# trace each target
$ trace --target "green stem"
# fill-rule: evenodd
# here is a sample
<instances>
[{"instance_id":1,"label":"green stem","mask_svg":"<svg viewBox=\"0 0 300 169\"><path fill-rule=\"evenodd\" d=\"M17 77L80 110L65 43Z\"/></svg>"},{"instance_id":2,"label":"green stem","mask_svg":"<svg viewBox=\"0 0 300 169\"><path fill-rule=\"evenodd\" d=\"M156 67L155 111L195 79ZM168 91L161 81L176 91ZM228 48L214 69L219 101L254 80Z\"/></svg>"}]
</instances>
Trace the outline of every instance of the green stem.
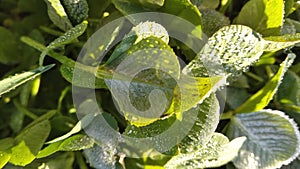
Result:
<instances>
[{"instance_id":1,"label":"green stem","mask_svg":"<svg viewBox=\"0 0 300 169\"><path fill-rule=\"evenodd\" d=\"M246 75L260 82L264 82L264 79L258 76L253 73L249 72L245 72Z\"/></svg>"},{"instance_id":2,"label":"green stem","mask_svg":"<svg viewBox=\"0 0 300 169\"><path fill-rule=\"evenodd\" d=\"M221 116L221 120L223 120L232 119L230 118L234 115L234 111L229 111L227 112L222 114Z\"/></svg>"},{"instance_id":3,"label":"green stem","mask_svg":"<svg viewBox=\"0 0 300 169\"><path fill-rule=\"evenodd\" d=\"M64 34L64 33L50 28L43 26L38 27L43 31L51 35L58 36L60 36Z\"/></svg>"},{"instance_id":4,"label":"green stem","mask_svg":"<svg viewBox=\"0 0 300 169\"><path fill-rule=\"evenodd\" d=\"M78 164L80 169L88 169L88 168L80 152L75 152L75 155L77 163Z\"/></svg>"},{"instance_id":5,"label":"green stem","mask_svg":"<svg viewBox=\"0 0 300 169\"><path fill-rule=\"evenodd\" d=\"M269 78L272 78L274 76L274 72L272 71L270 66L266 66L265 70L266 68L266 72Z\"/></svg>"},{"instance_id":6,"label":"green stem","mask_svg":"<svg viewBox=\"0 0 300 169\"><path fill-rule=\"evenodd\" d=\"M22 112L27 116L34 120L38 118L38 116L33 113L29 111L21 105L18 101L14 99L13 102L17 109Z\"/></svg>"},{"instance_id":7,"label":"green stem","mask_svg":"<svg viewBox=\"0 0 300 169\"><path fill-rule=\"evenodd\" d=\"M62 64L64 64L70 67L75 67L75 63L77 68L87 71L91 73L94 73L96 68L98 67L93 67L82 64L71 59L63 55L57 53L51 50L49 50L48 52L47 50L47 55L48 55ZM44 52L46 49L46 47L40 43L34 40L29 37L27 37L23 36L22 38L21 36L21 41L34 48L41 52ZM109 71L105 70L99 70L100 74L105 72L106 73Z\"/></svg>"}]
</instances>

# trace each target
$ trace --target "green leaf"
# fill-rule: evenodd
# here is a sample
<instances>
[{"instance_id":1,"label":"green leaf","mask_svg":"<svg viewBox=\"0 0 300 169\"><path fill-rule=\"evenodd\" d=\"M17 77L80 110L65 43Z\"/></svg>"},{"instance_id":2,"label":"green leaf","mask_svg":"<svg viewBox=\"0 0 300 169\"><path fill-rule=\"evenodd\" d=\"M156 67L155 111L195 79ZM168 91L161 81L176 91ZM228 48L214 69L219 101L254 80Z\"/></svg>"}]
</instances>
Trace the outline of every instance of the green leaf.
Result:
<instances>
[{"instance_id":1,"label":"green leaf","mask_svg":"<svg viewBox=\"0 0 300 169\"><path fill-rule=\"evenodd\" d=\"M72 42L75 39L84 33L87 27L88 23L87 21L83 21L82 23L77 25L69 30L68 30L61 36L57 38L48 45L41 54L40 59L40 66L42 65L44 58L49 51L58 47L61 47Z\"/></svg>"},{"instance_id":2,"label":"green leaf","mask_svg":"<svg viewBox=\"0 0 300 169\"><path fill-rule=\"evenodd\" d=\"M154 148L157 151L164 153L170 153L174 154L174 148L179 144L182 149L186 149L193 146L193 144L202 145L208 142L217 126L219 117L219 104L215 96L213 95L208 98L201 104L196 107L182 113L182 118L179 120L175 115L158 120L146 126L141 127L137 127L132 125L127 127L123 135L129 136L135 138L144 138L143 141L130 140L127 144L132 147L132 149L136 148L145 152Z\"/></svg>"},{"instance_id":3,"label":"green leaf","mask_svg":"<svg viewBox=\"0 0 300 169\"><path fill-rule=\"evenodd\" d=\"M48 9L48 13L49 17L54 24L61 29L65 31L68 30L73 27L68 17L66 12L65 12L64 8L61 3L60 0L43 0L46 2Z\"/></svg>"},{"instance_id":4,"label":"green leaf","mask_svg":"<svg viewBox=\"0 0 300 169\"><path fill-rule=\"evenodd\" d=\"M299 76L295 73L291 71L287 71L278 89L276 96L276 101L279 102L282 100L287 100L296 105L300 106L300 80Z\"/></svg>"},{"instance_id":5,"label":"green leaf","mask_svg":"<svg viewBox=\"0 0 300 169\"><path fill-rule=\"evenodd\" d=\"M150 8L158 8L163 6L165 0L138 0L142 5Z\"/></svg>"},{"instance_id":6,"label":"green leaf","mask_svg":"<svg viewBox=\"0 0 300 169\"><path fill-rule=\"evenodd\" d=\"M290 34L279 36L272 36L263 38L265 39L264 51L269 51L273 52L286 48L291 47L300 42L300 33L296 33L298 34Z\"/></svg>"},{"instance_id":7,"label":"green leaf","mask_svg":"<svg viewBox=\"0 0 300 169\"><path fill-rule=\"evenodd\" d=\"M114 147L109 146L105 145L100 145L102 146L95 145L95 146L89 149L84 150L84 155L86 156L87 162L88 163L89 163L91 167L98 169L115 169L116 167L116 162L115 151L116 151Z\"/></svg>"},{"instance_id":8,"label":"green leaf","mask_svg":"<svg viewBox=\"0 0 300 169\"><path fill-rule=\"evenodd\" d=\"M177 16L188 21L194 25L196 26L195 30L192 30L192 34L200 39L202 39L202 21L200 12L197 7L192 4L189 0L165 0L163 7L159 9L160 11L166 13ZM173 21L176 22L176 21L177 20Z\"/></svg>"},{"instance_id":9,"label":"green leaf","mask_svg":"<svg viewBox=\"0 0 300 169\"><path fill-rule=\"evenodd\" d=\"M23 84L28 81L33 79L38 76L42 73L47 71L53 67L55 65L51 64L53 65L48 65L40 68L18 74L15 75L4 79L0 81L0 96L3 94L15 89L17 87Z\"/></svg>"},{"instance_id":10,"label":"green leaf","mask_svg":"<svg viewBox=\"0 0 300 169\"><path fill-rule=\"evenodd\" d=\"M202 0L203 2L201 4L200 8L201 8L216 9L219 5L220 1L218 0Z\"/></svg>"},{"instance_id":11,"label":"green leaf","mask_svg":"<svg viewBox=\"0 0 300 169\"><path fill-rule=\"evenodd\" d=\"M74 134L78 133L79 132L89 124L90 124L94 117L94 114L90 113L85 116L80 120L77 123L71 130L72 131L70 131L62 136L59 137L47 142L47 144L50 144L61 141L66 139Z\"/></svg>"},{"instance_id":12,"label":"green leaf","mask_svg":"<svg viewBox=\"0 0 300 169\"><path fill-rule=\"evenodd\" d=\"M15 64L21 61L21 56L19 48L18 50L18 45L17 40L14 34L9 30L5 28L0 26L0 38L1 40L5 40L5 43L0 43L0 63L7 64Z\"/></svg>"},{"instance_id":13,"label":"green leaf","mask_svg":"<svg viewBox=\"0 0 300 169\"><path fill-rule=\"evenodd\" d=\"M165 114L168 114L177 113L178 117L180 117L182 112L186 111L194 107L198 104L202 104L203 100L210 96L210 94L216 91L220 87L225 85L225 79L219 76L206 78L206 77L200 78L202 77L192 77L185 75L182 74L174 91L174 95L171 106L170 105L168 112Z\"/></svg>"},{"instance_id":14,"label":"green leaf","mask_svg":"<svg viewBox=\"0 0 300 169\"><path fill-rule=\"evenodd\" d=\"M75 25L79 24L85 20L88 16L88 10L89 12L88 4L86 0L62 0L61 2L64 7L70 21Z\"/></svg>"},{"instance_id":15,"label":"green leaf","mask_svg":"<svg viewBox=\"0 0 300 169\"><path fill-rule=\"evenodd\" d=\"M217 126L219 122L219 116L220 106L215 94L211 94L211 96L207 98L203 101L203 103L197 105L197 107L191 109L185 112L183 112L183 117L188 115L184 115L187 113L191 113L195 112L198 113L195 121L191 129L184 139L181 141L180 145L183 149L182 152L186 152L191 151L188 149L193 149L195 145L203 145L207 143L211 138L213 133L216 129Z\"/></svg>"},{"instance_id":16,"label":"green leaf","mask_svg":"<svg viewBox=\"0 0 300 169\"><path fill-rule=\"evenodd\" d=\"M0 140L0 168L4 167L6 163L10 160L11 156L11 152L10 148L14 145L14 139L12 138L5 138Z\"/></svg>"},{"instance_id":17,"label":"green leaf","mask_svg":"<svg viewBox=\"0 0 300 169\"><path fill-rule=\"evenodd\" d=\"M103 79L103 77L101 78L97 78L93 72L92 74L92 71L96 72L96 67L89 67L94 69L90 71L85 68L80 68L80 66L78 66L78 63L72 63L71 62L72 66L70 65L70 61L68 64L62 64L60 68L61 75L62 75L64 79L71 83L72 85L80 87L96 89L107 89L107 87Z\"/></svg>"},{"instance_id":18,"label":"green leaf","mask_svg":"<svg viewBox=\"0 0 300 169\"><path fill-rule=\"evenodd\" d=\"M116 8L117 9L125 16L136 13L149 12L150 12L150 9L146 8L143 8L141 7L142 5L135 1L136 2L134 2L127 0L112 0L112 2Z\"/></svg>"},{"instance_id":19,"label":"green leaf","mask_svg":"<svg viewBox=\"0 0 300 169\"><path fill-rule=\"evenodd\" d=\"M142 22L137 25L131 29L131 30L124 38L121 42L116 48L113 52L112 54L105 64L108 65L113 61L123 54L134 44L136 44L142 40L148 38L152 36L158 38L159 38L167 44L169 43L169 38L168 33L164 27L158 23L152 22L146 21L148 22Z\"/></svg>"},{"instance_id":20,"label":"green leaf","mask_svg":"<svg viewBox=\"0 0 300 169\"><path fill-rule=\"evenodd\" d=\"M281 169L297 169L300 165L300 160L299 155L294 161L287 165L282 166Z\"/></svg>"},{"instance_id":21,"label":"green leaf","mask_svg":"<svg viewBox=\"0 0 300 169\"><path fill-rule=\"evenodd\" d=\"M286 17L294 11L296 9L292 9L294 8L295 0L284 0L284 9L285 13L284 11L285 17Z\"/></svg>"},{"instance_id":22,"label":"green leaf","mask_svg":"<svg viewBox=\"0 0 300 169\"><path fill-rule=\"evenodd\" d=\"M235 111L235 113L245 113L257 111L262 109L267 106L272 99L274 94L275 94L282 80L285 73L290 66L293 62L295 58L295 54L290 54L289 53L286 59L281 65L278 71L266 85L261 89L249 98L245 103L238 107Z\"/></svg>"},{"instance_id":23,"label":"green leaf","mask_svg":"<svg viewBox=\"0 0 300 169\"><path fill-rule=\"evenodd\" d=\"M242 146L244 142L247 139L244 137L240 137L235 139L230 142L229 141L227 137L223 135L215 132L211 139L206 145L202 146L202 145L194 148L194 150L187 153L182 153L176 156L172 157L170 161L169 160L165 166L166 169L171 168L169 169L178 168L206 168L219 167L229 162L234 158L237 156L239 150Z\"/></svg>"},{"instance_id":24,"label":"green leaf","mask_svg":"<svg viewBox=\"0 0 300 169\"><path fill-rule=\"evenodd\" d=\"M76 151L85 149L93 147L94 143L94 140L89 137L85 135L78 134L57 142L53 143L46 147L38 153L37 158L43 158L48 156L58 151Z\"/></svg>"},{"instance_id":25,"label":"green leaf","mask_svg":"<svg viewBox=\"0 0 300 169\"><path fill-rule=\"evenodd\" d=\"M209 38L208 42L206 44L193 60L183 69L183 73L193 76L198 77L209 77L215 75L222 75L224 72L229 78L233 78L245 71L255 62L257 61L263 52L263 43L262 39L259 34L255 33L253 30L248 27L240 25L229 25L231 26L226 26L217 31L213 36Z\"/></svg>"},{"instance_id":26,"label":"green leaf","mask_svg":"<svg viewBox=\"0 0 300 169\"><path fill-rule=\"evenodd\" d=\"M288 34L292 35L296 34L296 27L293 22L289 19L285 19L285 21L281 29L281 35L285 35Z\"/></svg>"},{"instance_id":27,"label":"green leaf","mask_svg":"<svg viewBox=\"0 0 300 169\"><path fill-rule=\"evenodd\" d=\"M15 165L25 166L26 165L32 162L35 158L39 151L42 147L50 132L51 128L50 123L48 120L44 120L32 126L26 128L22 130L22 131L15 139L17 143L18 144L11 149L12 153L11 158L9 162Z\"/></svg>"},{"instance_id":28,"label":"green leaf","mask_svg":"<svg viewBox=\"0 0 300 169\"><path fill-rule=\"evenodd\" d=\"M51 157L39 159L34 160L33 162L28 165L25 166L24 169L35 169L40 168L59 169L70 169L74 168L75 163L75 153L73 152L66 152L62 153L58 153L51 156ZM76 159L77 161L77 158Z\"/></svg>"},{"instance_id":29,"label":"green leaf","mask_svg":"<svg viewBox=\"0 0 300 169\"><path fill-rule=\"evenodd\" d=\"M33 154L28 146L28 144L27 146L24 140L23 140L11 149L12 152L11 157L9 161L11 163L18 166L24 166L30 163L35 159L35 155Z\"/></svg>"},{"instance_id":30,"label":"green leaf","mask_svg":"<svg viewBox=\"0 0 300 169\"><path fill-rule=\"evenodd\" d=\"M202 19L202 24L203 32L209 37L210 37L216 32L223 27L228 25L230 24L230 20L225 16L221 13L215 10L207 9L203 9L202 11L201 9Z\"/></svg>"},{"instance_id":31,"label":"green leaf","mask_svg":"<svg viewBox=\"0 0 300 169\"><path fill-rule=\"evenodd\" d=\"M156 120L165 112L166 112L171 103L176 82L179 77L180 70L179 67L179 63L176 56L173 51L165 42L158 38L152 36L143 40L132 46L129 50L108 66L108 69L113 70L113 76L105 80L113 96L116 100L120 109L124 114L126 119L132 124L139 126L147 125ZM97 76L102 75L98 71Z\"/></svg>"},{"instance_id":32,"label":"green leaf","mask_svg":"<svg viewBox=\"0 0 300 169\"><path fill-rule=\"evenodd\" d=\"M284 2L281 0L271 0L273 1L265 0L251 0L245 4L239 14L236 20L237 25L238 24L242 24L251 27L251 28L265 36L278 35L280 34L281 26L283 25L284 11Z\"/></svg>"},{"instance_id":33,"label":"green leaf","mask_svg":"<svg viewBox=\"0 0 300 169\"><path fill-rule=\"evenodd\" d=\"M226 100L227 104L231 107L230 108L234 109L241 105L248 99L250 95L247 91L246 89L242 88L232 87L230 86L226 88Z\"/></svg>"},{"instance_id":34,"label":"green leaf","mask_svg":"<svg viewBox=\"0 0 300 169\"><path fill-rule=\"evenodd\" d=\"M191 30L193 35L201 39L202 35L201 26L201 15L197 7L192 4L189 0L164 0L164 2L163 6L158 9L161 12L170 14L176 16L180 17L190 22L196 26L195 30ZM133 18L127 15L145 12L149 12L154 11L150 8L154 6L142 6L146 4L145 3L141 4L142 3L138 3L142 1L144 2L145 0L134 1L124 0L112 0L112 2L115 6L124 16L128 16L131 22L135 24L137 24L142 21L136 20L139 18ZM162 4L162 0L159 1L147 0L149 2L153 2ZM176 25L176 21L174 21L174 25ZM172 20L171 23L173 22Z\"/></svg>"},{"instance_id":35,"label":"green leaf","mask_svg":"<svg viewBox=\"0 0 300 169\"><path fill-rule=\"evenodd\" d=\"M284 113L276 110L263 110L259 111L245 114L238 114L233 117L232 118L227 130L227 134L229 138L233 139L242 136L246 136L247 139L242 147L239 152L238 156L233 161L234 165L238 168L252 169L253 168L278 168L283 165L287 165L299 155L300 149L300 137L298 129L296 125L293 120L289 119Z\"/></svg>"},{"instance_id":36,"label":"green leaf","mask_svg":"<svg viewBox=\"0 0 300 169\"><path fill-rule=\"evenodd\" d=\"M10 159L11 157L11 153L8 153L4 151L0 151L0 168L3 168L7 163Z\"/></svg>"},{"instance_id":37,"label":"green leaf","mask_svg":"<svg viewBox=\"0 0 300 169\"><path fill-rule=\"evenodd\" d=\"M104 26L100 29L94 34L90 37L84 46L87 50L82 59L82 63L89 65L97 65L99 64L99 60L101 60L108 51L112 46L112 45L117 39L120 35L122 26L124 21L123 20L119 22L112 22L111 21L110 26ZM114 58L118 50L119 46L123 46L121 44L123 43L127 43L126 37L116 48L110 58ZM106 34L110 36L102 36L102 34ZM130 38L127 40L130 41ZM101 36L100 40L99 36ZM124 52L123 50L122 53Z\"/></svg>"}]
</instances>

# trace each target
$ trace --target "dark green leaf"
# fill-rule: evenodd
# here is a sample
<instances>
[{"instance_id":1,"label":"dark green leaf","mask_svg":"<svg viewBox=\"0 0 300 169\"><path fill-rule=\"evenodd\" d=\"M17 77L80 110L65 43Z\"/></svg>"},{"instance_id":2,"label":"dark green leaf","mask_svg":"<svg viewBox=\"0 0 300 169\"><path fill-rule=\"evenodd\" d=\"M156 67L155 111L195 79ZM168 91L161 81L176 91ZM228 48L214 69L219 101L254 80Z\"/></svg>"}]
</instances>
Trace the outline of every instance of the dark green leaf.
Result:
<instances>
[{"instance_id":1,"label":"dark green leaf","mask_svg":"<svg viewBox=\"0 0 300 169\"><path fill-rule=\"evenodd\" d=\"M213 35L216 32L223 27L228 25L230 24L230 20L225 16L221 13L218 12L218 11L206 9L202 9L204 10L201 10L202 18L202 28L204 33L209 37Z\"/></svg>"},{"instance_id":2,"label":"dark green leaf","mask_svg":"<svg viewBox=\"0 0 300 169\"><path fill-rule=\"evenodd\" d=\"M5 41L5 43L0 43L0 63L7 64L14 64L18 63L21 59L21 57L18 45L16 41L17 40L13 33L7 29L3 27L0 26L0 39L1 41Z\"/></svg>"},{"instance_id":3,"label":"dark green leaf","mask_svg":"<svg viewBox=\"0 0 300 169\"><path fill-rule=\"evenodd\" d=\"M63 5L68 17L73 24L74 25L80 24L82 22L86 19L87 19L88 15L89 7L88 9L88 4L86 0L63 0L61 1L62 5Z\"/></svg>"}]
</instances>

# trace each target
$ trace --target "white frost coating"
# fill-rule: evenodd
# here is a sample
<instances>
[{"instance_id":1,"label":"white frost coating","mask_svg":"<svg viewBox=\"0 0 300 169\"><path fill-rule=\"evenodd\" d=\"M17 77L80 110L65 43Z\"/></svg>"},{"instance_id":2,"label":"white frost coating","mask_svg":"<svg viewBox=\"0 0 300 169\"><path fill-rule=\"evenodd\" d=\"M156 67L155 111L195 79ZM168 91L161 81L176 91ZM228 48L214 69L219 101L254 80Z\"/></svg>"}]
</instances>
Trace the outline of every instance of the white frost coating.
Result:
<instances>
[{"instance_id":1,"label":"white frost coating","mask_svg":"<svg viewBox=\"0 0 300 169\"><path fill-rule=\"evenodd\" d=\"M246 114L238 114L234 121L236 122L230 126L229 133L230 137L237 137L243 135L247 135L248 139L240 151L238 157L234 160L234 164L238 167L248 168L250 169L259 167L264 169L271 168L279 168L283 165L287 165L299 156L300 150L300 136L298 128L295 122L282 112L277 110L273 110L267 109L268 110L263 110ZM270 118L265 118L267 114ZM255 124L253 120L258 121ZM271 124L272 121L275 124Z\"/></svg>"},{"instance_id":2,"label":"white frost coating","mask_svg":"<svg viewBox=\"0 0 300 169\"><path fill-rule=\"evenodd\" d=\"M268 113L278 115L282 117L288 121L289 121L292 126L294 130L298 141L298 145L296 149L295 154L292 156L287 160L282 162L282 165L278 166L281 167L283 165L288 165L290 163L299 156L300 152L300 134L299 129L297 125L293 119L291 119L286 115L282 112L277 110L276 110L267 109L263 111L268 112Z\"/></svg>"},{"instance_id":3,"label":"white frost coating","mask_svg":"<svg viewBox=\"0 0 300 169\"><path fill-rule=\"evenodd\" d=\"M136 34L138 38L137 39L135 43L135 44L142 40L152 36L159 38L165 42L167 45L169 42L169 36L167 30L161 25L157 23L148 21L146 22L144 22L140 23L132 29L127 36L127 37L132 35Z\"/></svg>"}]
</instances>

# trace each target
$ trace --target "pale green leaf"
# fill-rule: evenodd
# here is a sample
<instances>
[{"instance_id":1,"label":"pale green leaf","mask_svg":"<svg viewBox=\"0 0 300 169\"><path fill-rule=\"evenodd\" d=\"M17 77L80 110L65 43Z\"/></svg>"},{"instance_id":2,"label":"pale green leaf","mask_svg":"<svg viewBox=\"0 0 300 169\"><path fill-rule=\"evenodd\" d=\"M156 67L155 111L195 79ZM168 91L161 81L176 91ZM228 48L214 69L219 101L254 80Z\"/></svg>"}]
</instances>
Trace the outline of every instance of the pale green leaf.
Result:
<instances>
[{"instance_id":1,"label":"pale green leaf","mask_svg":"<svg viewBox=\"0 0 300 169\"><path fill-rule=\"evenodd\" d=\"M68 30L62 35L61 36L57 38L48 45L41 54L40 59L40 65L42 65L44 58L49 51L58 47L61 47L65 45L70 43L78 37L84 33L87 27L88 23L87 21L83 21L83 22Z\"/></svg>"},{"instance_id":2,"label":"pale green leaf","mask_svg":"<svg viewBox=\"0 0 300 169\"><path fill-rule=\"evenodd\" d=\"M244 5L237 18L236 21L237 24L242 24L251 27L251 28L265 36L278 35L280 34L281 26L283 25L284 11L284 2L281 0L250 0Z\"/></svg>"},{"instance_id":3,"label":"pale green leaf","mask_svg":"<svg viewBox=\"0 0 300 169\"><path fill-rule=\"evenodd\" d=\"M288 34L280 36L272 36L264 38L265 40L264 51L270 51L272 52L280 50L285 48L292 47L296 44L300 42L300 33L295 33L297 34Z\"/></svg>"},{"instance_id":4,"label":"pale green leaf","mask_svg":"<svg viewBox=\"0 0 300 169\"><path fill-rule=\"evenodd\" d=\"M9 153L5 151L0 151L0 168L3 168L7 163L10 159L11 157L11 153Z\"/></svg>"},{"instance_id":5,"label":"pale green leaf","mask_svg":"<svg viewBox=\"0 0 300 169\"><path fill-rule=\"evenodd\" d=\"M5 138L0 140L0 168L4 167L6 163L10 160L11 156L11 152L10 148L14 145L14 139L12 138Z\"/></svg>"},{"instance_id":6,"label":"pale green leaf","mask_svg":"<svg viewBox=\"0 0 300 169\"><path fill-rule=\"evenodd\" d=\"M170 161L169 160L165 166L166 169L181 168L191 169L198 168L206 168L219 167L229 162L234 158L237 156L239 150L242 146L244 142L247 139L244 137L240 137L235 139L230 142L229 141L227 137L223 135L218 133L214 133L214 134L209 142L203 146L199 146L194 148L194 151L191 151L187 153L182 153L176 156L172 157Z\"/></svg>"},{"instance_id":7,"label":"pale green leaf","mask_svg":"<svg viewBox=\"0 0 300 169\"><path fill-rule=\"evenodd\" d=\"M212 77L208 78L204 77L203 78L199 77L192 77L182 74L179 80L177 85L174 90L174 95L171 106L170 106L168 111L166 114L178 113L179 116L181 113L190 109L198 104L201 104L205 98L206 99L212 93L216 91L220 86L224 86L226 82L224 78L216 76L217 77Z\"/></svg>"},{"instance_id":8,"label":"pale green leaf","mask_svg":"<svg viewBox=\"0 0 300 169\"><path fill-rule=\"evenodd\" d=\"M259 168L263 169L270 168L279 168L280 166L289 164L292 161L299 155L300 149L300 137L298 128L293 120L289 119L284 113L276 110L263 110L245 114L238 114L233 117L232 118L227 130L227 134L231 139L246 135L247 139L240 150L238 156L233 161L233 162L237 168L243 168L248 169Z\"/></svg>"},{"instance_id":9,"label":"pale green leaf","mask_svg":"<svg viewBox=\"0 0 300 169\"><path fill-rule=\"evenodd\" d=\"M286 59L281 65L278 71L266 85L261 89L253 95L245 102L234 111L237 113L246 113L260 110L267 106L272 99L278 88L282 80L285 73L290 66L293 62L295 58L295 54L290 54L289 53Z\"/></svg>"},{"instance_id":10,"label":"pale green leaf","mask_svg":"<svg viewBox=\"0 0 300 169\"><path fill-rule=\"evenodd\" d=\"M11 163L18 166L24 166L30 163L35 159L35 155L33 154L28 146L28 144L27 146L24 140L23 140L11 149L12 155L11 153L11 157L9 161Z\"/></svg>"},{"instance_id":11,"label":"pale green leaf","mask_svg":"<svg viewBox=\"0 0 300 169\"><path fill-rule=\"evenodd\" d=\"M233 78L245 71L253 64L257 61L263 52L263 47L264 43L261 36L248 27L240 25L229 25L231 26L226 26L217 31L212 37L210 37L207 43L197 55L195 59L190 62L183 70L183 73L188 74L192 76L201 77L205 76L208 77L215 75L223 75L224 72L229 78Z\"/></svg>"},{"instance_id":12,"label":"pale green leaf","mask_svg":"<svg viewBox=\"0 0 300 169\"><path fill-rule=\"evenodd\" d=\"M62 136L59 137L47 142L47 144L55 143L56 142L66 139L72 135L77 133L79 132L88 125L90 124L93 119L95 115L92 113L85 115L78 123L77 121L77 124L71 129L72 130Z\"/></svg>"},{"instance_id":13,"label":"pale green leaf","mask_svg":"<svg viewBox=\"0 0 300 169\"><path fill-rule=\"evenodd\" d=\"M12 148L11 151L12 151L11 158L9 162L15 165L25 166L26 165L32 162L36 157L39 151L42 147L50 132L51 128L50 123L48 120L44 120L32 126L23 129L21 133L15 138L17 145Z\"/></svg>"},{"instance_id":14,"label":"pale green leaf","mask_svg":"<svg viewBox=\"0 0 300 169\"><path fill-rule=\"evenodd\" d=\"M72 25L64 9L64 8L61 3L60 0L43 0L46 2L48 9L48 13L49 17L54 24L61 29L66 31L67 30L73 27L72 26Z\"/></svg>"},{"instance_id":15,"label":"pale green leaf","mask_svg":"<svg viewBox=\"0 0 300 169\"><path fill-rule=\"evenodd\" d=\"M80 23L84 20L87 19L88 15L88 11L89 11L87 0L62 0L61 2L64 7L68 17L73 24L76 25Z\"/></svg>"},{"instance_id":16,"label":"pale green leaf","mask_svg":"<svg viewBox=\"0 0 300 169\"><path fill-rule=\"evenodd\" d=\"M90 148L94 145L94 140L89 137L85 135L78 134L65 139L65 140L58 141L49 145L42 150L38 153L37 158L43 158L48 156L58 151L76 151L85 149Z\"/></svg>"},{"instance_id":17,"label":"pale green leaf","mask_svg":"<svg viewBox=\"0 0 300 169\"><path fill-rule=\"evenodd\" d=\"M15 89L17 87L23 84L28 81L33 79L38 76L42 73L50 69L55 65L49 65L42 67L29 71L18 74L15 75L4 79L0 81L0 96L3 94Z\"/></svg>"}]
</instances>

